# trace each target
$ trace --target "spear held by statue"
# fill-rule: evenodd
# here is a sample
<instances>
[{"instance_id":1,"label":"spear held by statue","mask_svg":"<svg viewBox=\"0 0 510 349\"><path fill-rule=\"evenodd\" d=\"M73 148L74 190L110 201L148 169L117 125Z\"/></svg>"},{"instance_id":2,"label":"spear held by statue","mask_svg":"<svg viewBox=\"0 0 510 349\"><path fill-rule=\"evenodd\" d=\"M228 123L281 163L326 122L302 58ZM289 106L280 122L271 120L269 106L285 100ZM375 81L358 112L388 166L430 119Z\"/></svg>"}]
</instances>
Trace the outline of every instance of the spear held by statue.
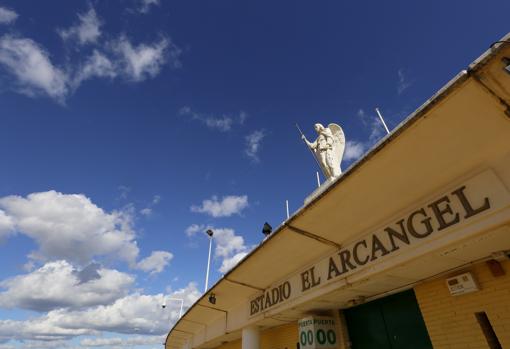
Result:
<instances>
[{"instance_id":1,"label":"spear held by statue","mask_svg":"<svg viewBox=\"0 0 510 349\"><path fill-rule=\"evenodd\" d=\"M306 145L310 152L311 152L314 159L317 165L325 177L326 179L327 177L315 154L315 153L310 147L306 141L306 137L305 136L301 130L298 124L296 123L295 125L301 135L301 138Z\"/></svg>"}]
</instances>

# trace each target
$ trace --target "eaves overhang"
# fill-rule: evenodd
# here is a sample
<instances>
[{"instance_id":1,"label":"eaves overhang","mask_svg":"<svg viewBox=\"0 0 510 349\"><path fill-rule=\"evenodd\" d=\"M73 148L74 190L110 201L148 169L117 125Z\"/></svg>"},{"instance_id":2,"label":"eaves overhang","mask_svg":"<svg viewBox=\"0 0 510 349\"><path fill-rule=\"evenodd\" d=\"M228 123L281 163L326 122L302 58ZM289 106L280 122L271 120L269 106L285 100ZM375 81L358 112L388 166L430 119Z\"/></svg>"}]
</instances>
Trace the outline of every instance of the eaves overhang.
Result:
<instances>
[{"instance_id":1,"label":"eaves overhang","mask_svg":"<svg viewBox=\"0 0 510 349\"><path fill-rule=\"evenodd\" d=\"M186 312L176 323L168 334L165 343L167 347L173 333L177 333L185 321L197 322L188 317L195 309L209 307L211 314L215 313L219 315L228 311L228 307L223 308L219 306L209 304L207 298L210 292L216 293L220 288L233 286L243 288L248 292L253 292L266 288L268 284L239 281L238 274L251 263L259 264L257 260L266 249L276 250L284 248L280 236L295 234L294 228L302 226L302 217L310 210L321 203L333 190L340 187L352 177L356 177L367 163L379 156L381 151L388 148L392 143L420 120L426 116L428 112L455 91L469 79L473 78L483 82L483 77L480 76L481 71L507 47L509 48L510 33L503 38L494 45L470 65L467 70L462 71L458 74L421 106L396 127L391 133L382 139L366 154L347 169L341 176L331 183L325 190L299 209L288 219L276 228L274 232L263 241L232 269L221 278L189 308ZM335 248L325 241L316 241L316 250L322 252ZM500 96L504 94L488 86L489 90ZM508 103L507 99L499 96L502 104ZM267 280L270 285L275 280ZM289 270L293 269L293 265L289 265ZM333 245L340 242L332 241Z\"/></svg>"}]
</instances>

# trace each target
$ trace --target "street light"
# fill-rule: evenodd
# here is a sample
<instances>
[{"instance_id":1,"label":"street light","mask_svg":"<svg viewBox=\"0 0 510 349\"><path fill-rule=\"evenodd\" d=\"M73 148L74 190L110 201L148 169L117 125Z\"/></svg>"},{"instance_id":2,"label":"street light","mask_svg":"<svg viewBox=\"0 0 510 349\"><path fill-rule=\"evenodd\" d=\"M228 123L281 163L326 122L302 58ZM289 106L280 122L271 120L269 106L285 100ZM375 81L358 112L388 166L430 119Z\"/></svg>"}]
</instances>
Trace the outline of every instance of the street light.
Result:
<instances>
[{"instance_id":1,"label":"street light","mask_svg":"<svg viewBox=\"0 0 510 349\"><path fill-rule=\"evenodd\" d=\"M213 231L210 229L209 228L206 232L206 233L209 237L209 252L208 256L207 269L205 282L204 293L207 292L208 286L209 275L210 267L211 254L212 246Z\"/></svg>"},{"instance_id":2,"label":"street light","mask_svg":"<svg viewBox=\"0 0 510 349\"><path fill-rule=\"evenodd\" d=\"M216 304L216 297L214 293L211 293L208 298L208 300L211 304L215 305L213 304Z\"/></svg>"},{"instance_id":3,"label":"street light","mask_svg":"<svg viewBox=\"0 0 510 349\"><path fill-rule=\"evenodd\" d=\"M179 320L182 316L183 309L183 305L184 299L176 298L167 298L165 299L164 300L162 306L163 309L165 309L167 305L166 304L166 299L170 300L171 301L179 301L181 303L180 305Z\"/></svg>"},{"instance_id":4,"label":"street light","mask_svg":"<svg viewBox=\"0 0 510 349\"><path fill-rule=\"evenodd\" d=\"M265 222L262 229L262 232L265 236L266 238L270 233L271 235L272 230L272 226L269 223Z\"/></svg>"}]
</instances>

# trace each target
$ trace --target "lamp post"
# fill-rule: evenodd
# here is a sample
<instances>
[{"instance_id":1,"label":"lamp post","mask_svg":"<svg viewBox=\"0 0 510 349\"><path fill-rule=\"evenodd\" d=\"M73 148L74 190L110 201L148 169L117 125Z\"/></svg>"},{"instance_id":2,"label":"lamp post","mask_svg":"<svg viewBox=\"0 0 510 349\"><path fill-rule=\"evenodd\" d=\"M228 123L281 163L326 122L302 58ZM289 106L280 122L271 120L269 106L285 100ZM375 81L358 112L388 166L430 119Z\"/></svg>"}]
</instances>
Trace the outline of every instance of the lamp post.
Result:
<instances>
[{"instance_id":1,"label":"lamp post","mask_svg":"<svg viewBox=\"0 0 510 349\"><path fill-rule=\"evenodd\" d=\"M209 251L208 256L207 269L205 283L204 293L207 292L208 286L209 274L210 268L210 264L212 245L213 231L210 229L209 228L206 232L206 233L209 237Z\"/></svg>"},{"instance_id":2,"label":"lamp post","mask_svg":"<svg viewBox=\"0 0 510 349\"><path fill-rule=\"evenodd\" d=\"M178 298L166 298L163 304L162 303L162 308L166 308L166 299L170 300L171 301L178 301L180 302L180 306L179 319L182 317L183 307L183 305L184 299Z\"/></svg>"}]
</instances>

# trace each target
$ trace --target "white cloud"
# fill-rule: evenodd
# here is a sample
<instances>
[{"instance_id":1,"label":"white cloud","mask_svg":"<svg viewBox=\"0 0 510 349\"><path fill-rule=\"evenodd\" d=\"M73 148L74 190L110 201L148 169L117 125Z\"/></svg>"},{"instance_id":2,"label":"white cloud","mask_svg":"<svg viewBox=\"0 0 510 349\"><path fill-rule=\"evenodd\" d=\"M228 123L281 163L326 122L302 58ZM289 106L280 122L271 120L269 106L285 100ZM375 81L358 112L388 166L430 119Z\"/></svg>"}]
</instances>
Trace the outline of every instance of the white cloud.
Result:
<instances>
[{"instance_id":1,"label":"white cloud","mask_svg":"<svg viewBox=\"0 0 510 349\"><path fill-rule=\"evenodd\" d=\"M152 215L152 208L146 207L148 208L144 208L140 210L140 214L145 215L143 216L148 216Z\"/></svg>"},{"instance_id":2,"label":"white cloud","mask_svg":"<svg viewBox=\"0 0 510 349\"><path fill-rule=\"evenodd\" d=\"M213 237L215 249L214 252L214 256L222 261L219 271L225 273L237 264L242 259L246 256L253 247L249 247L245 245L244 237L235 234L235 230L230 228L216 228L212 226L193 224L186 229L186 234L191 237L197 233L206 231L208 229L213 230Z\"/></svg>"},{"instance_id":3,"label":"white cloud","mask_svg":"<svg viewBox=\"0 0 510 349\"><path fill-rule=\"evenodd\" d=\"M14 224L12 218L6 215L4 211L0 209L0 241L4 238L15 233L14 226Z\"/></svg>"},{"instance_id":4,"label":"white cloud","mask_svg":"<svg viewBox=\"0 0 510 349\"><path fill-rule=\"evenodd\" d=\"M205 124L210 128L217 129L224 132L225 131L229 131L232 127L233 119L225 115L220 118L218 118L208 117L204 119Z\"/></svg>"},{"instance_id":5,"label":"white cloud","mask_svg":"<svg viewBox=\"0 0 510 349\"><path fill-rule=\"evenodd\" d=\"M41 318L32 319L24 321L12 320L0 320L0 341L5 340L30 340L53 341L65 340L76 336L98 334L98 332L87 329L79 328L62 328L57 325L46 316Z\"/></svg>"},{"instance_id":6,"label":"white cloud","mask_svg":"<svg viewBox=\"0 0 510 349\"><path fill-rule=\"evenodd\" d=\"M139 252L132 227L132 218L130 212L120 211L106 212L97 206L88 198L81 194L65 194L53 191L29 194L27 197L15 196L0 197L0 208L11 218L16 230L32 238L37 242L39 249L34 256L43 260L63 259L81 264L87 263L95 256L107 256L134 264Z\"/></svg>"},{"instance_id":7,"label":"white cloud","mask_svg":"<svg viewBox=\"0 0 510 349\"><path fill-rule=\"evenodd\" d=\"M167 39L163 37L160 41L153 44L141 44L135 47L124 35L112 44L113 51L119 56L122 63L124 75L130 80L135 81L142 81L148 78L155 77L160 71L163 65L169 60L174 68L180 67L180 62L178 58L180 54L180 50Z\"/></svg>"},{"instance_id":8,"label":"white cloud","mask_svg":"<svg viewBox=\"0 0 510 349\"><path fill-rule=\"evenodd\" d=\"M355 160L359 158L364 154L367 149L366 148L366 144L362 142L352 141L347 141L346 143L346 147L343 159L346 161Z\"/></svg>"},{"instance_id":9,"label":"white cloud","mask_svg":"<svg viewBox=\"0 0 510 349\"><path fill-rule=\"evenodd\" d=\"M359 109L357 114L364 126L369 128L370 135L366 141L350 140L346 141L346 147L344 155L343 160L347 161L356 160L366 153L369 149L375 145L385 134L385 130L381 122L378 117L374 116L367 115L363 109Z\"/></svg>"},{"instance_id":10,"label":"white cloud","mask_svg":"<svg viewBox=\"0 0 510 349\"><path fill-rule=\"evenodd\" d=\"M159 74L164 64L168 64L174 68L178 68L182 65L179 59L181 50L167 38L163 38L153 44L141 43L135 47L124 34L115 40L108 42L93 50L92 54L78 62L69 62L64 70L51 62L49 53L40 45L28 38L7 34L0 37L0 65L15 78L14 83L15 90L30 96L46 95L61 103L86 80L93 78L105 78L109 79L120 78L125 80L137 82L152 78ZM75 39L80 44L96 42L100 34L100 23L94 10L90 9L86 14L80 15L80 24L67 30L59 30L60 35L67 40Z\"/></svg>"},{"instance_id":11,"label":"white cloud","mask_svg":"<svg viewBox=\"0 0 510 349\"><path fill-rule=\"evenodd\" d=\"M213 228L214 233L213 237L216 244L215 251L215 256L217 257L228 258L235 254L246 250L246 247L244 243L244 239L242 236L236 235L234 229L224 228Z\"/></svg>"},{"instance_id":12,"label":"white cloud","mask_svg":"<svg viewBox=\"0 0 510 349\"><path fill-rule=\"evenodd\" d=\"M205 213L213 217L227 217L231 216L235 214L240 214L244 209L248 207L248 198L246 194L241 196L224 196L220 201L215 195L210 199L203 200L202 205L198 206L194 205L190 207L192 212Z\"/></svg>"},{"instance_id":13,"label":"white cloud","mask_svg":"<svg viewBox=\"0 0 510 349\"><path fill-rule=\"evenodd\" d=\"M52 341L69 339L81 335L98 335L103 332L110 332L126 334L147 335L164 335L179 317L180 302L167 302L167 307L162 310L163 299L172 298L179 298L184 300L184 307L187 308L197 300L201 294L193 282L184 288L169 294L145 295L135 293L116 300L113 304L98 306L84 310L69 310L63 309L51 311L46 315L24 321L0 320L0 341L5 340L41 340Z\"/></svg>"},{"instance_id":14,"label":"white cloud","mask_svg":"<svg viewBox=\"0 0 510 349\"><path fill-rule=\"evenodd\" d=\"M199 113L193 110L188 106L183 106L179 111L179 115L186 116L190 116L194 120L198 120L209 128L217 130L221 132L226 132L231 131L234 125L236 124L243 125L249 115L246 112L242 111L236 116L226 114L219 116L210 115Z\"/></svg>"},{"instance_id":15,"label":"white cloud","mask_svg":"<svg viewBox=\"0 0 510 349\"><path fill-rule=\"evenodd\" d=\"M190 237L194 235L199 232L205 232L206 229L204 225L192 224L192 225L188 227L185 231L187 236Z\"/></svg>"},{"instance_id":16,"label":"white cloud","mask_svg":"<svg viewBox=\"0 0 510 349\"><path fill-rule=\"evenodd\" d=\"M117 188L119 192L119 199L125 200L128 198L130 191L131 193L131 188L127 186L121 185Z\"/></svg>"},{"instance_id":17,"label":"white cloud","mask_svg":"<svg viewBox=\"0 0 510 349\"><path fill-rule=\"evenodd\" d=\"M201 121L203 123L209 128L218 130L222 132L226 132L231 130L233 122L232 117L225 115L220 117L216 117L208 115L201 114L194 111L188 106L185 106L180 109L179 114L182 115L188 115L192 117L192 119Z\"/></svg>"},{"instance_id":18,"label":"white cloud","mask_svg":"<svg viewBox=\"0 0 510 349\"><path fill-rule=\"evenodd\" d=\"M10 24L14 22L18 17L18 15L15 11L2 7L0 7L0 24Z\"/></svg>"},{"instance_id":19,"label":"white cloud","mask_svg":"<svg viewBox=\"0 0 510 349\"><path fill-rule=\"evenodd\" d=\"M31 39L17 37L10 35L5 35L0 38L0 64L16 77L20 91L31 96L43 93L57 100L62 101L68 93L67 78L66 74L51 63L47 52Z\"/></svg>"},{"instance_id":20,"label":"white cloud","mask_svg":"<svg viewBox=\"0 0 510 349\"><path fill-rule=\"evenodd\" d=\"M142 270L146 272L150 272L150 274L154 274L162 272L167 265L169 264L173 257L172 253L164 251L153 251L150 256L145 258L136 264L136 268Z\"/></svg>"},{"instance_id":21,"label":"white cloud","mask_svg":"<svg viewBox=\"0 0 510 349\"><path fill-rule=\"evenodd\" d=\"M140 0L140 4L139 11L140 12L144 14L149 12L152 5L153 6L157 6L160 4L160 0Z\"/></svg>"},{"instance_id":22,"label":"white cloud","mask_svg":"<svg viewBox=\"0 0 510 349\"><path fill-rule=\"evenodd\" d=\"M16 346L13 344L1 344L0 342L0 349L16 349Z\"/></svg>"},{"instance_id":23,"label":"white cloud","mask_svg":"<svg viewBox=\"0 0 510 349\"><path fill-rule=\"evenodd\" d=\"M8 308L19 308L37 311L47 311L59 308L81 308L104 304L109 304L126 295L128 288L134 283L134 277L116 270L106 269L97 264L92 264L80 271L65 261L48 262L40 268L28 274L20 275L1 282L0 288L6 289L0 295L0 306Z\"/></svg>"},{"instance_id":24,"label":"white cloud","mask_svg":"<svg viewBox=\"0 0 510 349\"><path fill-rule=\"evenodd\" d=\"M161 196L159 195L154 195L152 200L152 204L154 205L158 204L161 200Z\"/></svg>"},{"instance_id":25,"label":"white cloud","mask_svg":"<svg viewBox=\"0 0 510 349\"><path fill-rule=\"evenodd\" d=\"M264 130L257 130L248 135L245 139L246 141L245 154L251 159L256 162L258 162L259 158L258 154L261 147L261 144L265 136L265 134Z\"/></svg>"},{"instance_id":26,"label":"white cloud","mask_svg":"<svg viewBox=\"0 0 510 349\"><path fill-rule=\"evenodd\" d=\"M27 341L23 341L21 346L16 348L31 349L50 349L59 348L59 349L66 348L71 348L69 349L76 348L76 347L72 345L69 341L61 340L52 341L38 340L25 340Z\"/></svg>"},{"instance_id":27,"label":"white cloud","mask_svg":"<svg viewBox=\"0 0 510 349\"><path fill-rule=\"evenodd\" d=\"M245 252L240 252L236 254L231 257L223 259L221 267L219 269L220 272L225 274L227 272L240 262L249 252L247 251L243 251Z\"/></svg>"},{"instance_id":28,"label":"white cloud","mask_svg":"<svg viewBox=\"0 0 510 349\"><path fill-rule=\"evenodd\" d=\"M243 125L246 121L248 118L248 114L246 112L242 111L239 114L239 124Z\"/></svg>"},{"instance_id":29,"label":"white cloud","mask_svg":"<svg viewBox=\"0 0 510 349\"><path fill-rule=\"evenodd\" d=\"M118 337L96 338L87 338L80 341L80 346L91 347L100 347L111 346L122 347L126 346L151 345L160 345L165 342L166 336L131 336L133 337L122 338Z\"/></svg>"},{"instance_id":30,"label":"white cloud","mask_svg":"<svg viewBox=\"0 0 510 349\"><path fill-rule=\"evenodd\" d=\"M95 77L104 78L108 78L112 79L116 77L118 73L116 65L105 55L97 50L94 50L91 56L86 59L85 63L78 67L72 83L74 88L77 88L84 81Z\"/></svg>"},{"instance_id":31,"label":"white cloud","mask_svg":"<svg viewBox=\"0 0 510 349\"><path fill-rule=\"evenodd\" d=\"M397 91L398 95L400 95L412 85L412 82L408 81L408 80L404 74L404 70L403 69L399 69L397 73L398 73L398 78Z\"/></svg>"},{"instance_id":32,"label":"white cloud","mask_svg":"<svg viewBox=\"0 0 510 349\"><path fill-rule=\"evenodd\" d=\"M101 24L94 9L90 8L88 12L82 14L78 14L79 22L75 25L67 29L61 29L57 31L63 40L75 40L81 45L98 42L97 41L101 34L100 28Z\"/></svg>"},{"instance_id":33,"label":"white cloud","mask_svg":"<svg viewBox=\"0 0 510 349\"><path fill-rule=\"evenodd\" d=\"M161 200L161 196L155 194L152 200L147 207L144 208L140 210L140 214L147 217L151 216L153 212L153 207L158 204Z\"/></svg>"}]
</instances>

